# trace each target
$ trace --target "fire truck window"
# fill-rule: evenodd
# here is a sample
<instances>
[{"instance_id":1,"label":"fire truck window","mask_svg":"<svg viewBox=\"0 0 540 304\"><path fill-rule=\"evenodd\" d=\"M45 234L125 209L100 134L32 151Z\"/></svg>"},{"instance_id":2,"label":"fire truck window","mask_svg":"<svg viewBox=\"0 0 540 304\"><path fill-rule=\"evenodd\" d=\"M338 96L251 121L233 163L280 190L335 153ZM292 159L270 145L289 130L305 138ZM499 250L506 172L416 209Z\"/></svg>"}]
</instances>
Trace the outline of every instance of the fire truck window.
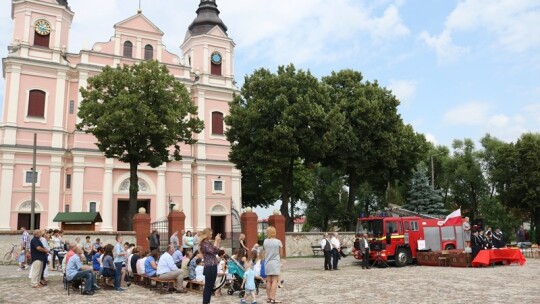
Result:
<instances>
[{"instance_id":1,"label":"fire truck window","mask_svg":"<svg viewBox=\"0 0 540 304\"><path fill-rule=\"evenodd\" d=\"M418 231L418 222L411 222L411 225L412 231Z\"/></svg>"},{"instance_id":2,"label":"fire truck window","mask_svg":"<svg viewBox=\"0 0 540 304\"><path fill-rule=\"evenodd\" d=\"M396 233L398 232L397 223L395 222L387 222L386 225L386 233Z\"/></svg>"},{"instance_id":3,"label":"fire truck window","mask_svg":"<svg viewBox=\"0 0 540 304\"><path fill-rule=\"evenodd\" d=\"M405 231L409 231L409 222L405 222Z\"/></svg>"}]
</instances>

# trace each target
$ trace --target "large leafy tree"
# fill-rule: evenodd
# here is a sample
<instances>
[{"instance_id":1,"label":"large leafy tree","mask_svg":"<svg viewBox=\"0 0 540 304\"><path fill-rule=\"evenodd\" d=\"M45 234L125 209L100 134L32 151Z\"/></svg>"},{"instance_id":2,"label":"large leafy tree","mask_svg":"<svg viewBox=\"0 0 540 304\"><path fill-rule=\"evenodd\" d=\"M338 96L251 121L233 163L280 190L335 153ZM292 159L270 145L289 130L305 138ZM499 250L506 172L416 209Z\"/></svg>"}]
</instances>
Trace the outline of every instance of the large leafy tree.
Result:
<instances>
[{"instance_id":1,"label":"large leafy tree","mask_svg":"<svg viewBox=\"0 0 540 304\"><path fill-rule=\"evenodd\" d=\"M323 78L323 82L330 88L330 96L337 109L343 114L345 118L336 139L336 147L326 155L325 164L343 173L347 178L347 183L349 187L349 195L347 205L347 212L349 216L347 229L353 229L355 218L354 209L358 187L365 182L369 183L375 193L384 193L390 182L410 175L414 167L426 153L428 147L423 135L415 133L412 127L405 125L397 111L399 100L388 90L379 86L377 82L363 82L361 73L353 70L341 70Z\"/></svg>"},{"instance_id":2,"label":"large leafy tree","mask_svg":"<svg viewBox=\"0 0 540 304\"><path fill-rule=\"evenodd\" d=\"M97 140L96 146L109 158L115 158L130 165L129 210L129 225L136 210L138 187L138 178L137 171L139 164L146 163L153 168L172 160L181 160L180 143L192 144L196 142L192 134L202 132L204 124L197 116L197 107L192 103L187 89L170 74L167 68L156 61L146 61L132 65L124 65L113 68L109 66L105 67L100 74L88 79L88 87L79 89L83 97L78 114L81 120L77 128L95 136Z\"/></svg>"},{"instance_id":3,"label":"large leafy tree","mask_svg":"<svg viewBox=\"0 0 540 304\"><path fill-rule=\"evenodd\" d=\"M505 204L523 211L531 221L532 227L535 231L535 241L540 240L540 201L540 133L527 133L522 135L514 145L510 144L508 148L500 152L509 159L514 161L507 163L504 171L513 173L507 176L509 182L505 188L501 189L501 195Z\"/></svg>"},{"instance_id":4,"label":"large leafy tree","mask_svg":"<svg viewBox=\"0 0 540 304\"><path fill-rule=\"evenodd\" d=\"M310 196L306 202L305 214L307 218L307 223L306 227L318 227L325 231L329 231L330 224L343 218L346 209L347 193L345 190L345 181L338 171L326 167L318 166L315 171L314 178L314 184Z\"/></svg>"},{"instance_id":5,"label":"large leafy tree","mask_svg":"<svg viewBox=\"0 0 540 304\"><path fill-rule=\"evenodd\" d=\"M230 114L224 119L229 128L226 133L227 138L231 143L230 159L239 169L248 173L253 180L248 181L249 204L268 204L272 199L272 195L276 194L275 200L281 199L282 203L280 210L286 219L286 229L292 231L294 214L289 213L294 209L295 193L299 193L295 184L295 171L299 165L310 167L320 159L333 147L335 139L335 127L342 119L340 113L333 111L327 91L316 78L306 71L298 70L292 65L278 67L277 73L273 73L266 69L260 69L245 77L245 81L240 93L231 103ZM259 198L256 191L262 187L271 187L271 189L262 189Z\"/></svg>"},{"instance_id":6,"label":"large leafy tree","mask_svg":"<svg viewBox=\"0 0 540 304\"><path fill-rule=\"evenodd\" d=\"M450 179L451 198L456 206L461 206L464 212L473 220L477 218L479 214L480 203L489 193L488 185L481 164L481 158L472 140L466 139L464 140L454 140L452 147L454 150L453 156L446 169L449 175Z\"/></svg>"}]
</instances>

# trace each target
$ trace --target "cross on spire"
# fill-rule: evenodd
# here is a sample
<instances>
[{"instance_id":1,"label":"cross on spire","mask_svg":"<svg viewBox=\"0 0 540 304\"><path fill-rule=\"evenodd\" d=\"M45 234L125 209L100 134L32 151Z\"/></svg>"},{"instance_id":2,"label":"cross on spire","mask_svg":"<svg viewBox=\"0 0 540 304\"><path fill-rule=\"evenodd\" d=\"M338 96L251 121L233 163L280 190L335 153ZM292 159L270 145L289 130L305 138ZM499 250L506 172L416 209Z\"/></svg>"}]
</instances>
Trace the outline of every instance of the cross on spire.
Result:
<instances>
[{"instance_id":1,"label":"cross on spire","mask_svg":"<svg viewBox=\"0 0 540 304\"><path fill-rule=\"evenodd\" d=\"M139 4L137 12L138 14L142 13L141 5L141 1L143 0L139 0Z\"/></svg>"}]
</instances>

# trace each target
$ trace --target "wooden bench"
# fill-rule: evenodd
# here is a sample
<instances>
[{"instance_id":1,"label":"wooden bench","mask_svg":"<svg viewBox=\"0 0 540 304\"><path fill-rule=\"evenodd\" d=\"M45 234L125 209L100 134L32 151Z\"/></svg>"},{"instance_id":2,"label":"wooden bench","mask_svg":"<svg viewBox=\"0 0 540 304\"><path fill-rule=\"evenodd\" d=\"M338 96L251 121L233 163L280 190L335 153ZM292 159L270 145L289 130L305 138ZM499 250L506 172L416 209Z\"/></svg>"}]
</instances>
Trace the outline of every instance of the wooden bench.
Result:
<instances>
[{"instance_id":1,"label":"wooden bench","mask_svg":"<svg viewBox=\"0 0 540 304\"><path fill-rule=\"evenodd\" d=\"M168 292L175 289L176 283L176 279L166 279L158 277L150 277L150 280L156 282L156 291L157 291L162 294L163 293Z\"/></svg>"},{"instance_id":2,"label":"wooden bench","mask_svg":"<svg viewBox=\"0 0 540 304\"><path fill-rule=\"evenodd\" d=\"M188 280L187 283L186 288L191 290L201 292L203 291L204 283L204 282L193 280Z\"/></svg>"},{"instance_id":3,"label":"wooden bench","mask_svg":"<svg viewBox=\"0 0 540 304\"><path fill-rule=\"evenodd\" d=\"M133 283L137 285L143 285L145 286L149 284L149 278L147 275L143 274L134 273L133 276Z\"/></svg>"},{"instance_id":4,"label":"wooden bench","mask_svg":"<svg viewBox=\"0 0 540 304\"><path fill-rule=\"evenodd\" d=\"M316 256L317 256L321 253L323 253L323 250L320 245L312 245L311 248L313 252L313 255Z\"/></svg>"}]
</instances>

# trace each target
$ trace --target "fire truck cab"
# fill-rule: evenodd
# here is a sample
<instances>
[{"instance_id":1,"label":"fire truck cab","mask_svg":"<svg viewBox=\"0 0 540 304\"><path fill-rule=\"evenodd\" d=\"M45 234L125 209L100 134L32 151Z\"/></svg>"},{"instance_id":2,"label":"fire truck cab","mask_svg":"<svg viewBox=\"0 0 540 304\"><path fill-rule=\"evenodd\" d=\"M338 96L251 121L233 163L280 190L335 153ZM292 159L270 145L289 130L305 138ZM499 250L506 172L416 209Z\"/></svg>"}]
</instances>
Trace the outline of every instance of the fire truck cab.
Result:
<instances>
[{"instance_id":1,"label":"fire truck cab","mask_svg":"<svg viewBox=\"0 0 540 304\"><path fill-rule=\"evenodd\" d=\"M375 217L359 218L358 221L356 231L357 236L367 234L370 248L369 261L381 259L387 262L393 262L396 266L401 267L413 262L416 258L419 243L421 244L425 243L425 248L419 248L435 251L457 249L463 249L464 245L462 225L443 225L443 221L436 219L429 219L413 216L408 217ZM353 249L354 257L361 260L362 256L357 241Z\"/></svg>"}]
</instances>

